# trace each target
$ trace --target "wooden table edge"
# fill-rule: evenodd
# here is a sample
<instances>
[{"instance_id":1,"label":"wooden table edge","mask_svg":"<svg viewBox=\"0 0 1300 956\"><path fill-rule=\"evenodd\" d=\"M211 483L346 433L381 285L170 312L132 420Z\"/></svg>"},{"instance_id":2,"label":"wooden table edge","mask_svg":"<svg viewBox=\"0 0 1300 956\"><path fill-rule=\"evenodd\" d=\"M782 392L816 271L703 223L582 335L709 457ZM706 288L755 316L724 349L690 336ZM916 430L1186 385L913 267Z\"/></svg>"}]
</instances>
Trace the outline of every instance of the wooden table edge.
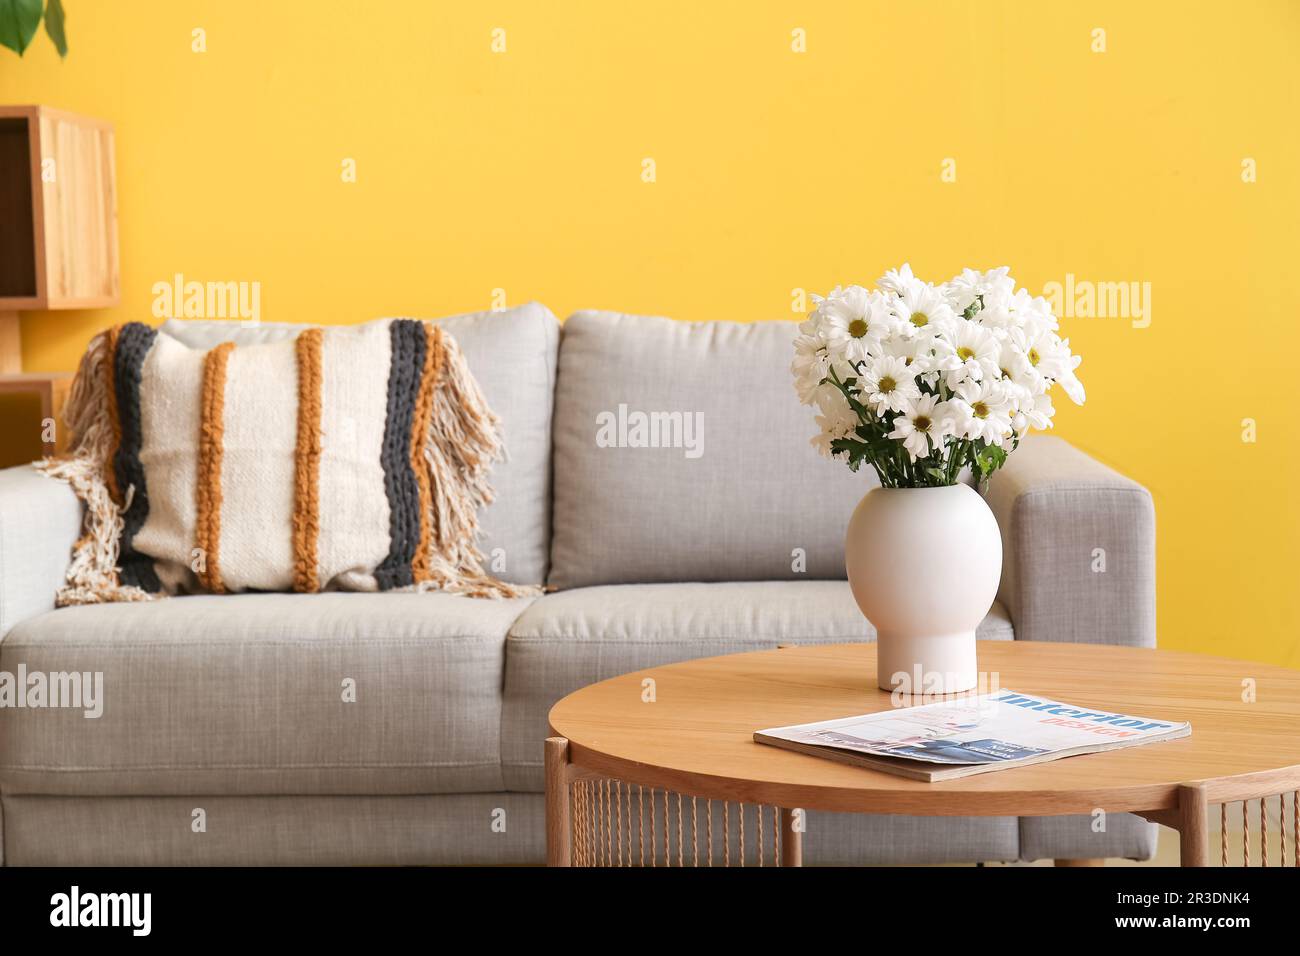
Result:
<instances>
[{"instance_id":1,"label":"wooden table edge","mask_svg":"<svg viewBox=\"0 0 1300 956\"><path fill-rule=\"evenodd\" d=\"M1300 789L1300 764L1226 776L1130 786L1061 790L962 791L944 789L941 782L908 790L888 789L878 790L762 781L667 768L611 755L580 743L555 724L553 716L568 698L586 689L581 688L557 702L548 713L548 737L564 739L566 759L574 771L603 775L635 784L664 788L688 795L807 810L895 815L991 817L1012 816L1060 816L1106 812L1129 812L1177 829L1180 809L1185 810L1189 793L1209 805L1255 798L1266 789L1274 793ZM1258 663L1190 652L1052 641L1052 646L1097 647L1194 657L1249 667ZM626 680L668 667L716 660L737 655L723 654L643 668L605 679ZM843 643L800 646L825 650L859 646ZM743 653L751 654L781 653L781 648ZM863 774L888 775L864 768ZM994 772L1015 774L1015 769Z\"/></svg>"},{"instance_id":2,"label":"wooden table edge","mask_svg":"<svg viewBox=\"0 0 1300 956\"><path fill-rule=\"evenodd\" d=\"M805 786L682 771L614 757L578 744L551 724L549 738L565 740L572 773L606 777L645 787L667 789L689 796L787 808L849 813L966 817L1047 816L1087 815L1097 811L1134 813L1162 823L1153 817L1178 811L1181 790L1190 786L1202 790L1209 805L1255 798L1264 790L1275 793L1300 789L1300 766L1230 777L1114 789L1102 787L1069 791L1045 790L967 791L929 789L943 784L933 784L913 790L843 788L818 785ZM880 773L864 768L863 774Z\"/></svg>"}]
</instances>

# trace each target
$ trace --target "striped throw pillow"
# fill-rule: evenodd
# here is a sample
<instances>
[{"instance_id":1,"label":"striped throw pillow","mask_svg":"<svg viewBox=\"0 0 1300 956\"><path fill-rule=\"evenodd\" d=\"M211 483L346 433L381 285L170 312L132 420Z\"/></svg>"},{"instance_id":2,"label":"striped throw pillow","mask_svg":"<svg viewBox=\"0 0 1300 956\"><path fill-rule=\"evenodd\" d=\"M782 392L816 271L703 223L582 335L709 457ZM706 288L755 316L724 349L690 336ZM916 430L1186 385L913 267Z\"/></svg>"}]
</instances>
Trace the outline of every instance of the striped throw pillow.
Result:
<instances>
[{"instance_id":1,"label":"striped throw pillow","mask_svg":"<svg viewBox=\"0 0 1300 956\"><path fill-rule=\"evenodd\" d=\"M63 417L72 434L70 455L41 463L46 474L69 481L87 506L86 533L77 544L60 604L146 599L161 594L204 592L439 589L484 596L515 596L532 590L499 582L484 570L476 540L478 508L491 500L488 471L502 451L498 426L452 337L432 323L395 318L352 327L305 328L292 339L236 347L230 343L199 351L138 322L119 326L96 337L83 360Z\"/></svg>"}]
</instances>

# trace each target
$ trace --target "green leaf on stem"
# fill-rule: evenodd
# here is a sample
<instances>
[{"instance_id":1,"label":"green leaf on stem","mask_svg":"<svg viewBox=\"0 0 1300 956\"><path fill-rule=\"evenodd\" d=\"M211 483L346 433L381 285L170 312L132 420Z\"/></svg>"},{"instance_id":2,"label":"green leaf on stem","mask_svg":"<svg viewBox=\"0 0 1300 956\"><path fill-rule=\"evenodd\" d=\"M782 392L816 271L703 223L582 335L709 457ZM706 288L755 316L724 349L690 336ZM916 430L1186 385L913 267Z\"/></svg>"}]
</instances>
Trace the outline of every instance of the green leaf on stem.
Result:
<instances>
[{"instance_id":1,"label":"green leaf on stem","mask_svg":"<svg viewBox=\"0 0 1300 956\"><path fill-rule=\"evenodd\" d=\"M48 0L46 8L44 21L46 32L53 43L61 58L65 58L68 51L65 26L66 17L61 0Z\"/></svg>"},{"instance_id":2,"label":"green leaf on stem","mask_svg":"<svg viewBox=\"0 0 1300 956\"><path fill-rule=\"evenodd\" d=\"M868 445L862 442L847 438L834 439L831 443L832 451L837 454L847 454L847 463L851 471L857 473L862 463L868 456L870 449Z\"/></svg>"},{"instance_id":3,"label":"green leaf on stem","mask_svg":"<svg viewBox=\"0 0 1300 956\"><path fill-rule=\"evenodd\" d=\"M42 0L0 0L0 44L22 55L30 43L40 24L43 10Z\"/></svg>"},{"instance_id":4,"label":"green leaf on stem","mask_svg":"<svg viewBox=\"0 0 1300 956\"><path fill-rule=\"evenodd\" d=\"M993 473L1005 463L1008 453L1003 447L995 445L988 445L981 442L981 446L975 456L973 465L981 483L986 482Z\"/></svg>"}]
</instances>

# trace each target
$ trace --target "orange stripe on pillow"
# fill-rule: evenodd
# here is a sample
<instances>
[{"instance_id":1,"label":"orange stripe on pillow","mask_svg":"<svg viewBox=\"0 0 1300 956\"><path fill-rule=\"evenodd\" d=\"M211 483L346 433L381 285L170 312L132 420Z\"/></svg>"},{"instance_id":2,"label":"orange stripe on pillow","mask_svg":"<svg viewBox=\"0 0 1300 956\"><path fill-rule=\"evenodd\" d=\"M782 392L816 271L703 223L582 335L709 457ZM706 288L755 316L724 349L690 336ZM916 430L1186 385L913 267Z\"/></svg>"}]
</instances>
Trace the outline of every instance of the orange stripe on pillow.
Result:
<instances>
[{"instance_id":1,"label":"orange stripe on pillow","mask_svg":"<svg viewBox=\"0 0 1300 956\"><path fill-rule=\"evenodd\" d=\"M319 531L319 477L322 448L321 430L322 408L322 332L319 328L302 331L295 342L298 378L298 413L295 455L295 486L293 519L294 591L312 593L319 591L318 551Z\"/></svg>"},{"instance_id":2,"label":"orange stripe on pillow","mask_svg":"<svg viewBox=\"0 0 1300 956\"><path fill-rule=\"evenodd\" d=\"M443 355L441 328L424 323L426 346L420 386L412 419L411 454L411 466L417 480L419 507L419 537L411 563L412 577L416 583L430 578L430 552L432 537L432 492L430 472L424 458L429 436L433 405L433 396L441 370Z\"/></svg>"},{"instance_id":3,"label":"orange stripe on pillow","mask_svg":"<svg viewBox=\"0 0 1300 956\"><path fill-rule=\"evenodd\" d=\"M228 342L214 347L205 355L201 399L201 419L196 490L196 542L202 561L196 573L202 586L212 593L226 593L220 570L219 551L222 497L221 480L224 427L224 398L228 359L235 346Z\"/></svg>"}]
</instances>

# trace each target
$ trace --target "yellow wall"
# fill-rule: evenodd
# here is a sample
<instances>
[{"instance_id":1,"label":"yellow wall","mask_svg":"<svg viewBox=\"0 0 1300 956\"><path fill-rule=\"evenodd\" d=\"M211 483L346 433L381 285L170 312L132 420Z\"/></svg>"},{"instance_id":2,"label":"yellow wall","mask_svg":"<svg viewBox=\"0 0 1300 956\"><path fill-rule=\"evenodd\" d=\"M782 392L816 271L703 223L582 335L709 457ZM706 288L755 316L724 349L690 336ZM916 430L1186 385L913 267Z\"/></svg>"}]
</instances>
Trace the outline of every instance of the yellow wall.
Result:
<instances>
[{"instance_id":1,"label":"yellow wall","mask_svg":"<svg viewBox=\"0 0 1300 956\"><path fill-rule=\"evenodd\" d=\"M1298 419L1291 390L1300 343L1296 242L1300 219L1299 2L1242 0L1229 3L901 2L786 3L608 2L503 3L67 0L71 53L62 64L42 35L23 61L0 49L0 102L39 102L103 116L117 124L123 294L119 309L26 317L24 353L28 369L71 368L89 334L113 322L150 317L153 283L173 277L262 282L262 319L345 323L397 312L429 316L487 307L499 287L511 304L537 298L562 316L579 307L604 307L694 319L790 318L791 290L870 280L904 259L937 281L965 266L1007 265L1034 291L1070 272L1082 279L1151 282L1152 324L1140 329L1124 318L1066 320L1090 403L1060 410L1058 432L1152 488L1159 521L1159 625L1162 645L1300 665ZM6 405L7 446L29 434ZM343 158L357 160L358 183L340 181ZM1242 442L1242 419L1257 419L1258 442ZM207 53L191 52L192 29L206 30ZM1244 158L1256 159L1258 182L1242 182ZM807 53L791 51L793 29L806 30ZM941 182L943 159L956 160L957 182ZM505 28L506 53L491 52L494 27ZM657 183L641 181L645 157L656 160ZM1105 29L1106 53L1092 53L1093 28Z\"/></svg>"}]
</instances>

